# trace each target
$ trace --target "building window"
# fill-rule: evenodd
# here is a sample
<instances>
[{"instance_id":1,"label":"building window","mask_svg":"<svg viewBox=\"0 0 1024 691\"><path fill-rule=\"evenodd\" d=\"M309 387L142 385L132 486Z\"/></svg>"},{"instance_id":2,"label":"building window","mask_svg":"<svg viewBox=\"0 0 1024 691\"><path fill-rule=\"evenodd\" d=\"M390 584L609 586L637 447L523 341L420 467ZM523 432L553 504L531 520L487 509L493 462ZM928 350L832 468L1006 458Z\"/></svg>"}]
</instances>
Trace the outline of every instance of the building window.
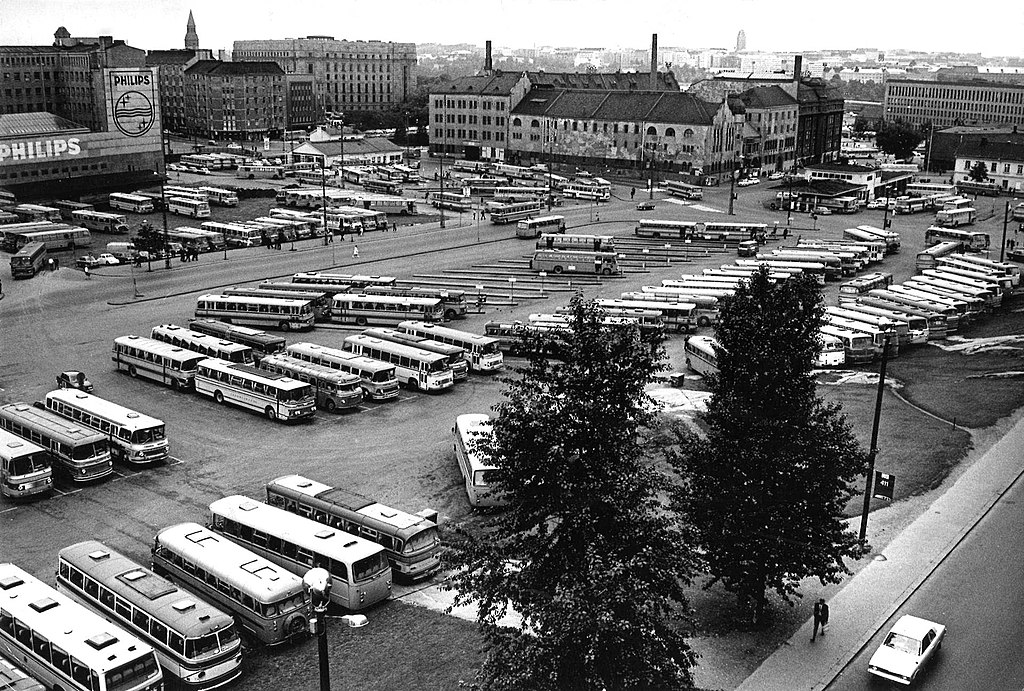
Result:
<instances>
[{"instance_id":1,"label":"building window","mask_svg":"<svg viewBox=\"0 0 1024 691\"><path fill-rule=\"evenodd\" d=\"M516 127L520 127L521 125L521 119L519 118L514 118L512 122L512 126Z\"/></svg>"},{"instance_id":2,"label":"building window","mask_svg":"<svg viewBox=\"0 0 1024 691\"><path fill-rule=\"evenodd\" d=\"M540 124L538 120L535 119L531 121L531 128L539 128Z\"/></svg>"},{"instance_id":3,"label":"building window","mask_svg":"<svg viewBox=\"0 0 1024 691\"><path fill-rule=\"evenodd\" d=\"M665 132L665 137L670 137L674 138L676 136L674 128L668 127Z\"/></svg>"},{"instance_id":4,"label":"building window","mask_svg":"<svg viewBox=\"0 0 1024 691\"><path fill-rule=\"evenodd\" d=\"M964 170L968 172L971 168L971 163L970 159L965 161Z\"/></svg>"}]
</instances>

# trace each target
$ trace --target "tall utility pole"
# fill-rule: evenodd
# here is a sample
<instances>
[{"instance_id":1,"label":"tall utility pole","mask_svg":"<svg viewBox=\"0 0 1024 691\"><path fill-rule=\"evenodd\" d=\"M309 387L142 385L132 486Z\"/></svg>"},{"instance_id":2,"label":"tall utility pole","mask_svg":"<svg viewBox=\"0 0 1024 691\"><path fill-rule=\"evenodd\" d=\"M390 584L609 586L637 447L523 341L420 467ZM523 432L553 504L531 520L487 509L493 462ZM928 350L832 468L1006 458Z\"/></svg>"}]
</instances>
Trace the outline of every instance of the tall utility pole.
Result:
<instances>
[{"instance_id":1,"label":"tall utility pole","mask_svg":"<svg viewBox=\"0 0 1024 691\"><path fill-rule=\"evenodd\" d=\"M324 245L329 244L329 235L330 231L328 227L326 192L326 177L325 173L326 165L326 154L323 154L321 161L322 202L322 208L324 232Z\"/></svg>"},{"instance_id":2,"label":"tall utility pole","mask_svg":"<svg viewBox=\"0 0 1024 691\"><path fill-rule=\"evenodd\" d=\"M344 113L341 113L341 134L340 157L340 166L341 188L345 189L345 171L344 148Z\"/></svg>"},{"instance_id":3,"label":"tall utility pole","mask_svg":"<svg viewBox=\"0 0 1024 691\"><path fill-rule=\"evenodd\" d=\"M868 459L868 464L859 537L861 544L865 543L868 516L871 498L879 428L881 407L885 384L887 364L890 340L888 333L885 337L880 369Z\"/></svg>"},{"instance_id":4,"label":"tall utility pole","mask_svg":"<svg viewBox=\"0 0 1024 691\"><path fill-rule=\"evenodd\" d=\"M446 144L447 130L445 119L445 112L446 108L442 106L442 136L439 145L441 149L439 162L440 170L439 176L440 184L438 200L438 208L440 212L440 228L445 229L444 200L444 171L443 164L447 146ZM447 98L446 94L442 100L442 104L446 105Z\"/></svg>"},{"instance_id":5,"label":"tall utility pole","mask_svg":"<svg viewBox=\"0 0 1024 691\"><path fill-rule=\"evenodd\" d=\"M1004 261L1006 242L1007 228L1010 216L1010 201L1006 201L1005 206L1004 216L1002 230L1002 238L1000 246L1000 262Z\"/></svg>"},{"instance_id":6,"label":"tall utility pole","mask_svg":"<svg viewBox=\"0 0 1024 691\"><path fill-rule=\"evenodd\" d=\"M734 215L735 185L735 179L736 173L735 166L733 163L733 167L730 173L730 192L728 212L729 215Z\"/></svg>"}]
</instances>

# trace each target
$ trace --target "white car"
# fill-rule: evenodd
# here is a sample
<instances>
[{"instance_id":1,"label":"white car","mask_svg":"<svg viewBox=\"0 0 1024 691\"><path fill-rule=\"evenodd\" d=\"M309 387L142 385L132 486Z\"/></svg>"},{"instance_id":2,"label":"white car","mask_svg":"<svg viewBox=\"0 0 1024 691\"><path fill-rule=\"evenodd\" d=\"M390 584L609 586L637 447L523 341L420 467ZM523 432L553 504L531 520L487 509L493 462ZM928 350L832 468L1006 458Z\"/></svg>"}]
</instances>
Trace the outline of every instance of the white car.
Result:
<instances>
[{"instance_id":1,"label":"white car","mask_svg":"<svg viewBox=\"0 0 1024 691\"><path fill-rule=\"evenodd\" d=\"M917 677L922 669L941 647L946 628L945 626L912 615L904 615L894 625L870 660L868 670L872 674L905 685L911 684Z\"/></svg>"},{"instance_id":2,"label":"white car","mask_svg":"<svg viewBox=\"0 0 1024 691\"><path fill-rule=\"evenodd\" d=\"M780 171L776 171L768 175L767 178L769 180L778 180L782 179L786 174Z\"/></svg>"},{"instance_id":3,"label":"white car","mask_svg":"<svg viewBox=\"0 0 1024 691\"><path fill-rule=\"evenodd\" d=\"M188 170L185 166L179 164L173 163L167 166L168 170L180 172L184 172Z\"/></svg>"},{"instance_id":4,"label":"white car","mask_svg":"<svg viewBox=\"0 0 1024 691\"><path fill-rule=\"evenodd\" d=\"M736 184L737 186L744 187L759 184L759 178L745 178L740 180Z\"/></svg>"}]
</instances>

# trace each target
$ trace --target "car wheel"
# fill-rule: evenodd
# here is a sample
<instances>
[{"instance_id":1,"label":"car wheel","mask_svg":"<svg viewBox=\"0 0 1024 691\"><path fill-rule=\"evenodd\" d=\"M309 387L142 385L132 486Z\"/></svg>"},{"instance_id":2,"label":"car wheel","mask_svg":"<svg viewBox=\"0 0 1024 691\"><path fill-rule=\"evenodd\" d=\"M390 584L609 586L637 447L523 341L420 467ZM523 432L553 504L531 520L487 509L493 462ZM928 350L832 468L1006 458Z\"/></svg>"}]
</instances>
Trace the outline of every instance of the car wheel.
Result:
<instances>
[{"instance_id":1,"label":"car wheel","mask_svg":"<svg viewBox=\"0 0 1024 691\"><path fill-rule=\"evenodd\" d=\"M412 391L418 391L419 387L417 380L413 379L409 379L407 383L408 388Z\"/></svg>"},{"instance_id":2,"label":"car wheel","mask_svg":"<svg viewBox=\"0 0 1024 691\"><path fill-rule=\"evenodd\" d=\"M219 404L224 404L224 397L221 391L218 390L214 392L214 400Z\"/></svg>"}]
</instances>

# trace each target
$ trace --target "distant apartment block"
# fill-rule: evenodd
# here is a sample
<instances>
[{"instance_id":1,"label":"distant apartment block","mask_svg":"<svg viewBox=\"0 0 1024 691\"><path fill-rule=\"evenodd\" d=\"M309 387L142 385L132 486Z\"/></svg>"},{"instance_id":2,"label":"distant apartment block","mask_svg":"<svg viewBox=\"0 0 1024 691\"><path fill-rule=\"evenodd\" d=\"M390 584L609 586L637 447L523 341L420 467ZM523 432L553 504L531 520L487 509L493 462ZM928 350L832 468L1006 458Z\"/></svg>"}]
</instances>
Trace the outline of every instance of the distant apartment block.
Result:
<instances>
[{"instance_id":1,"label":"distant apartment block","mask_svg":"<svg viewBox=\"0 0 1024 691\"><path fill-rule=\"evenodd\" d=\"M884 103L884 117L887 121L902 120L918 126L929 124L939 127L948 127L958 125L1024 125L1024 85L1009 84L980 80L943 82L909 79L905 80L891 80L886 83Z\"/></svg>"},{"instance_id":2,"label":"distant apartment block","mask_svg":"<svg viewBox=\"0 0 1024 691\"><path fill-rule=\"evenodd\" d=\"M274 62L225 62L210 60L201 60L184 69L185 87L185 117L187 131L202 137L251 140L277 135L285 128L285 105L284 100L285 78L283 70Z\"/></svg>"}]
</instances>

